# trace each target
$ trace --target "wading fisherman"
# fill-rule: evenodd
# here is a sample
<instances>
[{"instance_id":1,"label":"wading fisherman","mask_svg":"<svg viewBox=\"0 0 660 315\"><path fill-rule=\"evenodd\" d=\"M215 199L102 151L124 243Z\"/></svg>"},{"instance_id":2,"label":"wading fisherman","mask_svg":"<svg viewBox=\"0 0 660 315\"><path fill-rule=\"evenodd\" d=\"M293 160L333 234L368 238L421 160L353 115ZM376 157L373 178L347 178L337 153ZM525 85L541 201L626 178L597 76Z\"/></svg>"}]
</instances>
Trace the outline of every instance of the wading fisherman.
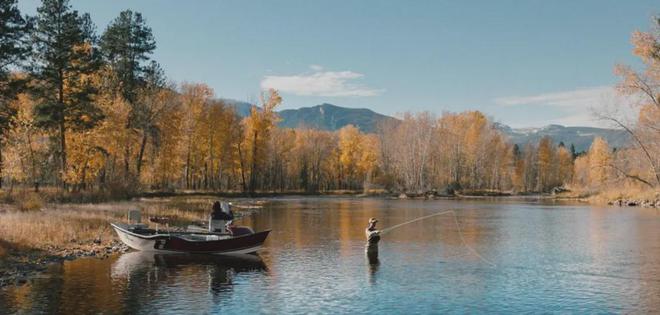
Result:
<instances>
[{"instance_id":1,"label":"wading fisherman","mask_svg":"<svg viewBox=\"0 0 660 315\"><path fill-rule=\"evenodd\" d=\"M376 227L376 223L379 221L375 218L370 218L365 232L369 245L377 245L380 239L380 232Z\"/></svg>"}]
</instances>

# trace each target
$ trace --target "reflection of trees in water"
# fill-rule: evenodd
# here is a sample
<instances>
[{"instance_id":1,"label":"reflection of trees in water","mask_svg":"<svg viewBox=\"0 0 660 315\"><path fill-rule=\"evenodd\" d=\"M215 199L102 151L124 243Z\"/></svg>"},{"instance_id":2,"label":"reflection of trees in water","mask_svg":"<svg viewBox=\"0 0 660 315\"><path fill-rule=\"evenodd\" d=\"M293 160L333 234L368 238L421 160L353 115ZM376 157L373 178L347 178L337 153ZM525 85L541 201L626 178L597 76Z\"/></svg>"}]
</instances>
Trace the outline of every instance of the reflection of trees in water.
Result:
<instances>
[{"instance_id":1,"label":"reflection of trees in water","mask_svg":"<svg viewBox=\"0 0 660 315\"><path fill-rule=\"evenodd\" d=\"M120 298L112 292L116 289L109 285L111 281L108 271L108 260L90 259L79 259L50 266L48 271L42 276L21 287L11 290L13 298L8 304L15 308L17 313L72 314L121 313L124 309ZM0 313L4 313L4 308L0 305Z\"/></svg>"},{"instance_id":2,"label":"reflection of trees in water","mask_svg":"<svg viewBox=\"0 0 660 315\"><path fill-rule=\"evenodd\" d=\"M55 278L47 282L37 281L33 283L29 283L16 287L8 287L0 288L0 313L6 312L7 314L20 313L57 313L58 309L58 305L60 300L59 295L46 295L47 299L41 297L49 292L59 292L63 282L61 278ZM58 271L62 269L62 265L56 265L51 268Z\"/></svg>"},{"instance_id":3,"label":"reflection of trees in water","mask_svg":"<svg viewBox=\"0 0 660 315\"><path fill-rule=\"evenodd\" d=\"M245 272L266 272L267 268L258 255L244 255L235 257L214 255L160 254L133 252L119 258L112 266L112 277L116 280L126 279L125 289L122 293L127 312L135 312L146 307L156 307L152 311L156 310L159 304L177 303L171 299L191 301L196 299L186 299L184 295L196 295L211 292L214 298L224 299L229 298L233 288L233 282L235 275ZM186 303L196 305L190 305L192 312L196 308L212 307L212 302L205 305Z\"/></svg>"}]
</instances>

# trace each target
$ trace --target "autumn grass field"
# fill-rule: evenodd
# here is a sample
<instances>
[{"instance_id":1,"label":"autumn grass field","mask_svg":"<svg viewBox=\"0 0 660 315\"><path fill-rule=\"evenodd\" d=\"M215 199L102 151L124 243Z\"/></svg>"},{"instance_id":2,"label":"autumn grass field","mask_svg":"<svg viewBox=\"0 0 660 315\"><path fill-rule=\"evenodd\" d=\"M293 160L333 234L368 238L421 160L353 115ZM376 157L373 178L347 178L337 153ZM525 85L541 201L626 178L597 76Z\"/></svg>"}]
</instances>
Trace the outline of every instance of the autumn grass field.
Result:
<instances>
[{"instance_id":1,"label":"autumn grass field","mask_svg":"<svg viewBox=\"0 0 660 315\"><path fill-rule=\"evenodd\" d=\"M13 203L0 203L0 284L12 283L15 276L41 269L48 262L85 256L103 257L125 249L108 223L125 220L128 209L142 209L142 222L156 227L147 219L152 216L169 217L171 226L183 226L204 221L210 210L210 196L188 196L172 198L151 198L100 203L59 203L47 202L43 196L33 192L13 192ZM254 203L238 203L236 211L240 217L242 211L240 207L250 208Z\"/></svg>"},{"instance_id":2,"label":"autumn grass field","mask_svg":"<svg viewBox=\"0 0 660 315\"><path fill-rule=\"evenodd\" d=\"M204 219L204 213L200 211L189 211L178 208L158 204L154 205L143 206L133 202L116 202L103 204L49 204L40 209L31 207L19 206L6 208L0 212L0 239L20 247L48 250L60 250L71 246L96 243L105 244L117 238L108 223L122 220L125 216L128 209L137 207L146 209L144 216L166 216L172 218L174 224L190 224ZM39 201L30 201L31 205L36 205Z\"/></svg>"}]
</instances>

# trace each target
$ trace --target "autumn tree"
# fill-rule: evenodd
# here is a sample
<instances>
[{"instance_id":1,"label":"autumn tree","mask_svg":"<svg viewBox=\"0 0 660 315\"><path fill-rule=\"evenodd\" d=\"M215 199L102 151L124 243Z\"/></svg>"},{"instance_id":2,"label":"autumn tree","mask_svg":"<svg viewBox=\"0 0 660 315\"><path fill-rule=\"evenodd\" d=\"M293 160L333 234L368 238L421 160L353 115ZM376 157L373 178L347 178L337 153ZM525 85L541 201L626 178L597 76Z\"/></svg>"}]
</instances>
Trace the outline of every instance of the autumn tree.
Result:
<instances>
[{"instance_id":1,"label":"autumn tree","mask_svg":"<svg viewBox=\"0 0 660 315\"><path fill-rule=\"evenodd\" d=\"M158 64L150 60L150 55L156 47L152 31L140 13L126 10L120 13L118 17L113 20L102 35L100 43L100 49L111 70L112 75L111 86L114 91L123 97L131 107L130 114L126 123L126 128L134 130L140 133L139 147L135 164L136 177L140 177L145 149L149 138L153 140L158 132L155 128L155 120L160 110L154 107L151 101L165 85L164 75ZM125 155L125 166L127 174L129 170L129 157L131 153L131 144L127 144Z\"/></svg>"},{"instance_id":2,"label":"autumn tree","mask_svg":"<svg viewBox=\"0 0 660 315\"><path fill-rule=\"evenodd\" d=\"M103 114L93 101L96 90L88 78L98 69L99 64L94 45L95 38L93 25L88 14L80 14L71 8L67 0L44 0L37 10L36 26L31 36L34 49L32 74L35 79L34 91L39 102L35 109L35 118L39 126L49 130L55 130L59 147L58 151L60 162L61 181L64 185L67 169L67 153L66 134L68 130L83 130L92 128L103 118Z\"/></svg>"},{"instance_id":3,"label":"autumn tree","mask_svg":"<svg viewBox=\"0 0 660 315\"><path fill-rule=\"evenodd\" d=\"M379 157L380 145L379 138L371 134L362 134L360 141L361 152L357 164L358 175L361 179L364 192L367 193L374 178L374 174L378 169L380 162Z\"/></svg>"},{"instance_id":4,"label":"autumn tree","mask_svg":"<svg viewBox=\"0 0 660 315\"><path fill-rule=\"evenodd\" d=\"M587 155L589 163L589 178L590 184L597 186L602 186L607 183L611 167L611 151L606 141L600 137L596 137L592 143Z\"/></svg>"},{"instance_id":5,"label":"autumn tree","mask_svg":"<svg viewBox=\"0 0 660 315\"><path fill-rule=\"evenodd\" d=\"M203 119L207 116L208 104L212 98L214 93L212 89L206 85L202 84L183 84L181 87L181 102L184 115L182 118L182 125L185 149L185 172L184 177L185 187L188 189L197 187L203 175L203 161L205 160L208 147L205 140L208 129L203 123Z\"/></svg>"},{"instance_id":6,"label":"autumn tree","mask_svg":"<svg viewBox=\"0 0 660 315\"><path fill-rule=\"evenodd\" d=\"M537 150L537 172L538 170L536 190L539 191L547 191L552 188L556 183L554 178L557 173L555 166L555 156L554 145L551 138L545 135L539 142Z\"/></svg>"},{"instance_id":7,"label":"autumn tree","mask_svg":"<svg viewBox=\"0 0 660 315\"><path fill-rule=\"evenodd\" d=\"M12 119L11 128L7 135L7 159L8 173L12 183L22 181L32 183L35 191L39 191L39 184L42 180L43 176L47 174L47 146L46 135L35 124L33 117L34 100L27 93L21 93L14 102L17 113Z\"/></svg>"},{"instance_id":8,"label":"autumn tree","mask_svg":"<svg viewBox=\"0 0 660 315\"><path fill-rule=\"evenodd\" d=\"M338 169L333 169L329 166L332 162L333 152L338 146L338 140L335 132L324 131L306 128L296 130L295 143L293 149L294 160L297 163L292 163L290 175L295 179L298 185L304 190L308 192L316 192L320 190L324 187L327 189L333 187L333 176L337 173Z\"/></svg>"},{"instance_id":9,"label":"autumn tree","mask_svg":"<svg viewBox=\"0 0 660 315\"><path fill-rule=\"evenodd\" d=\"M392 172L397 179L398 184L402 190L414 193L419 193L428 189L430 176L429 168L430 164L428 163L432 156L432 150L431 141L434 134L436 121L434 116L427 112L417 114L405 113L400 123L391 125L381 131L385 134L380 138L383 140L384 158L389 164L383 167Z\"/></svg>"},{"instance_id":10,"label":"autumn tree","mask_svg":"<svg viewBox=\"0 0 660 315\"><path fill-rule=\"evenodd\" d=\"M639 96L643 99L637 106L639 113L637 121L632 123L626 122L623 118L613 114L597 114L600 118L611 121L618 127L623 129L629 134L642 157L647 170L643 172L621 168L616 168L617 172L628 178L652 187L660 186L660 18L655 17L653 28L650 32L634 32L632 36L633 54L640 58L645 68L638 71L629 66L617 65L614 72L623 79L618 86L619 93L626 96Z\"/></svg>"},{"instance_id":11,"label":"autumn tree","mask_svg":"<svg viewBox=\"0 0 660 315\"><path fill-rule=\"evenodd\" d=\"M248 189L249 193L254 193L256 188L258 169L261 165L266 154L265 150L271 131L276 125L278 118L275 108L283 101L276 90L272 89L261 95L261 107L253 106L251 110L250 116L246 118L245 122L246 128L246 141L249 154L248 165L250 177Z\"/></svg>"},{"instance_id":12,"label":"autumn tree","mask_svg":"<svg viewBox=\"0 0 660 315\"><path fill-rule=\"evenodd\" d=\"M557 184L565 184L570 183L573 179L574 170L573 159L573 155L564 145L560 144L558 148L556 157L557 159Z\"/></svg>"}]
</instances>

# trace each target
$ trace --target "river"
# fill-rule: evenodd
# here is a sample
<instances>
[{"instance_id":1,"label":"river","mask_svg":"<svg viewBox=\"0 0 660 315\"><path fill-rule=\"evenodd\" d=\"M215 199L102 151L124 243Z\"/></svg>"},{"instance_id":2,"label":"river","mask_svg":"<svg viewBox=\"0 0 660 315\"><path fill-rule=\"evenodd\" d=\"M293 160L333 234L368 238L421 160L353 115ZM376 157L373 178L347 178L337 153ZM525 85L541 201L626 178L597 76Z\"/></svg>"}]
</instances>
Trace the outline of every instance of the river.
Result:
<instances>
[{"instance_id":1,"label":"river","mask_svg":"<svg viewBox=\"0 0 660 315\"><path fill-rule=\"evenodd\" d=\"M0 313L107 313L164 314L345 313L406 313L639 313L660 312L660 213L657 209L602 207L579 204L516 200L433 201L348 198L299 197L270 199L262 209L238 221L257 230L273 229L259 256L231 258L216 256L164 255L130 252L105 259L79 259L52 266L47 272L23 286L0 289ZM383 228L442 211L447 213L398 227L382 236L377 257L365 255L364 229L369 218L376 217Z\"/></svg>"}]
</instances>

